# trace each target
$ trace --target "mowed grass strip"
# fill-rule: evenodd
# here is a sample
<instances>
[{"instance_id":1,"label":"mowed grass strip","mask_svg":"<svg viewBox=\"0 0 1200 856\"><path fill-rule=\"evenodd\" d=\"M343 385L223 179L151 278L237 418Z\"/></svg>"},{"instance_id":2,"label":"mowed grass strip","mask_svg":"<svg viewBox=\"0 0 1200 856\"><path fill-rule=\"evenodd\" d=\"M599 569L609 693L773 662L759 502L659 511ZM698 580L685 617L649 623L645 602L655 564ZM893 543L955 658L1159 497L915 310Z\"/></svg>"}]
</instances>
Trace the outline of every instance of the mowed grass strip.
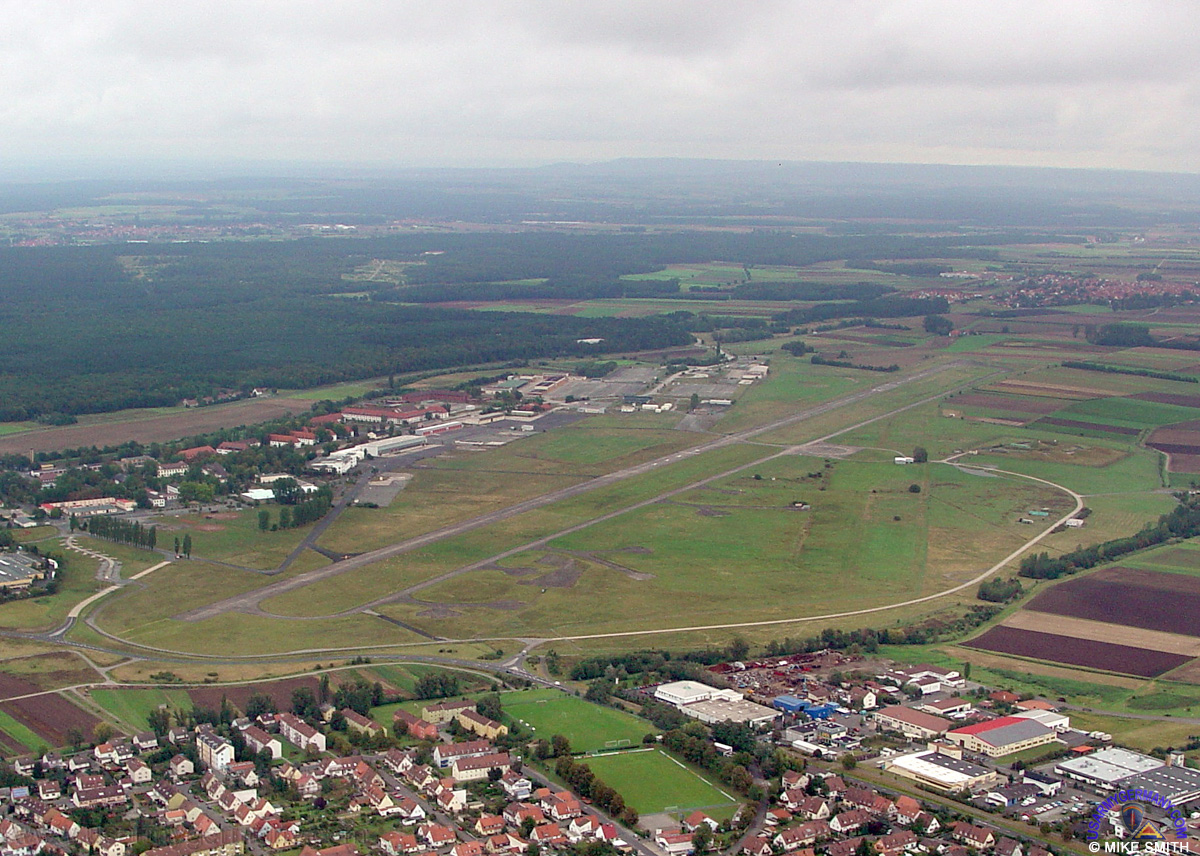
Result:
<instances>
[{"instance_id":1,"label":"mowed grass strip","mask_svg":"<svg viewBox=\"0 0 1200 856\"><path fill-rule=\"evenodd\" d=\"M612 747L622 740L637 746L645 734L659 732L654 726L628 713L594 704L556 690L540 689L504 694L502 698L503 712L531 727L539 737L547 738L558 733L568 738L574 751L589 752Z\"/></svg>"},{"instance_id":2,"label":"mowed grass strip","mask_svg":"<svg viewBox=\"0 0 1200 856\"><path fill-rule=\"evenodd\" d=\"M90 694L93 701L116 719L141 731L150 730L149 716L151 712L164 705L169 708L185 712L192 709L193 705L186 691L182 690L169 690L153 688L141 689L94 689Z\"/></svg>"},{"instance_id":3,"label":"mowed grass strip","mask_svg":"<svg viewBox=\"0 0 1200 856\"><path fill-rule=\"evenodd\" d=\"M585 762L597 777L620 793L626 802L642 815L657 813L669 808L680 810L732 808L737 802L731 795L713 785L708 779L660 749L652 749L602 755L586 758Z\"/></svg>"},{"instance_id":4,"label":"mowed grass strip","mask_svg":"<svg viewBox=\"0 0 1200 856\"><path fill-rule=\"evenodd\" d=\"M0 711L0 730L13 740L30 750L48 745L46 740L40 737L31 730L5 712Z\"/></svg>"}]
</instances>

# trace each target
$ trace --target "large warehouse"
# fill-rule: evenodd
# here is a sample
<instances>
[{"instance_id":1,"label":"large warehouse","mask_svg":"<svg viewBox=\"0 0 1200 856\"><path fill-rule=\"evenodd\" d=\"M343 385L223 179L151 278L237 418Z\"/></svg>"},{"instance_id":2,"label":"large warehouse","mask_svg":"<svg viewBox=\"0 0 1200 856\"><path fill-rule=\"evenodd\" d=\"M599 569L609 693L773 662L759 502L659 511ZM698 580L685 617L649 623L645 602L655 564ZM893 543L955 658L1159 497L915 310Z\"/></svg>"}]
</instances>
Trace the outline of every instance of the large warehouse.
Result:
<instances>
[{"instance_id":1,"label":"large warehouse","mask_svg":"<svg viewBox=\"0 0 1200 856\"><path fill-rule=\"evenodd\" d=\"M999 757L1055 742L1058 732L1035 719L1009 716L949 731L946 739L959 745L968 751L983 754L989 757Z\"/></svg>"},{"instance_id":2,"label":"large warehouse","mask_svg":"<svg viewBox=\"0 0 1200 856\"><path fill-rule=\"evenodd\" d=\"M717 688L694 681L685 680L660 685L654 692L655 698L675 706L684 714L709 724L727 721L755 725L770 722L780 715L779 711L745 700L742 694L734 690Z\"/></svg>"},{"instance_id":3,"label":"large warehouse","mask_svg":"<svg viewBox=\"0 0 1200 856\"><path fill-rule=\"evenodd\" d=\"M1108 748L1083 757L1062 762L1055 767L1057 773L1105 793L1130 788L1143 788L1159 793L1177 805L1200 799L1200 771L1184 767L1169 766L1154 758L1121 748Z\"/></svg>"},{"instance_id":4,"label":"large warehouse","mask_svg":"<svg viewBox=\"0 0 1200 856\"><path fill-rule=\"evenodd\" d=\"M937 751L925 751L888 758L881 765L884 770L914 780L923 785L947 793L960 791L964 789L974 791L994 786L1003 779L999 773Z\"/></svg>"}]
</instances>

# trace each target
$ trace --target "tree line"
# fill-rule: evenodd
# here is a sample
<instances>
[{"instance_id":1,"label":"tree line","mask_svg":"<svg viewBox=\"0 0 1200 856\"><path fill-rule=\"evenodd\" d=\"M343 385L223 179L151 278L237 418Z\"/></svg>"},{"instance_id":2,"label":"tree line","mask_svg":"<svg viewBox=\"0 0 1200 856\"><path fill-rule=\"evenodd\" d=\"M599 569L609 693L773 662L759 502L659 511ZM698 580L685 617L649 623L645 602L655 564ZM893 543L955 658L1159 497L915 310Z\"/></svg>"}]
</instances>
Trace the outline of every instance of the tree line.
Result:
<instances>
[{"instance_id":1,"label":"tree line","mask_svg":"<svg viewBox=\"0 0 1200 856\"><path fill-rule=\"evenodd\" d=\"M72 528L78 527L86 531L92 536L149 550L155 549L157 538L157 526L146 527L139 522L126 519L103 516L93 517L85 522L78 522L73 514L71 524Z\"/></svg>"},{"instance_id":2,"label":"tree line","mask_svg":"<svg viewBox=\"0 0 1200 856\"><path fill-rule=\"evenodd\" d=\"M1093 567L1131 553L1164 543L1172 538L1189 538L1200 534L1200 506L1194 499L1182 503L1133 535L1077 549L1054 558L1044 552L1026 556L1020 563L1019 576L1036 579L1054 579Z\"/></svg>"}]
</instances>

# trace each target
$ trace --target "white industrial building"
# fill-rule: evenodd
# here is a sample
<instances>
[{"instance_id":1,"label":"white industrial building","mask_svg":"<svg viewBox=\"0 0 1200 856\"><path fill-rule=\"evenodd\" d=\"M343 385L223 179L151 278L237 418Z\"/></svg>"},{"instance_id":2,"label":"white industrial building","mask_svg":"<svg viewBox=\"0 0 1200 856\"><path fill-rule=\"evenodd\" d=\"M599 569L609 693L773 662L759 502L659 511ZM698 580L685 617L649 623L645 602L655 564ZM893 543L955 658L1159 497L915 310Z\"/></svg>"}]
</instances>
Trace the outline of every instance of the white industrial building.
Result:
<instances>
[{"instance_id":1,"label":"white industrial building","mask_svg":"<svg viewBox=\"0 0 1200 856\"><path fill-rule=\"evenodd\" d=\"M426 445L427 441L424 436L412 436L405 435L374 440L365 444L364 448L367 455L373 458L382 456L386 454L394 454L401 451Z\"/></svg>"},{"instance_id":2,"label":"white industrial building","mask_svg":"<svg viewBox=\"0 0 1200 856\"><path fill-rule=\"evenodd\" d=\"M743 694L731 689L723 689L689 680L682 680L661 685L655 689L655 698L676 706L681 706L716 698L734 701L739 701L744 698Z\"/></svg>"},{"instance_id":3,"label":"white industrial building","mask_svg":"<svg viewBox=\"0 0 1200 856\"><path fill-rule=\"evenodd\" d=\"M654 692L655 697L676 707L684 714L709 724L728 721L755 725L772 721L780 715L780 711L744 700L743 694L731 689L717 688L694 681L684 680L661 685Z\"/></svg>"},{"instance_id":4,"label":"white industrial building","mask_svg":"<svg viewBox=\"0 0 1200 856\"><path fill-rule=\"evenodd\" d=\"M326 457L313 460L308 465L310 469L331 472L342 475L350 470L359 463L365 459L366 451L361 445L332 452Z\"/></svg>"}]
</instances>

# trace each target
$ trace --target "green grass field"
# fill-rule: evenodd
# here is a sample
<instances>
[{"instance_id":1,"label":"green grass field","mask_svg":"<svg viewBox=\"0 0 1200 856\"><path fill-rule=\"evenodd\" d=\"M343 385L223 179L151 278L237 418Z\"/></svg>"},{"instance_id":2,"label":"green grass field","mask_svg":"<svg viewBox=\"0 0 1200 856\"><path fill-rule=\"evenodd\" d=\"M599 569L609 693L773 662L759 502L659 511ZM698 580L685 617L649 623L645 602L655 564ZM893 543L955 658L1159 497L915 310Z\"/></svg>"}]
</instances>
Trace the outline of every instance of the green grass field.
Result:
<instances>
[{"instance_id":1,"label":"green grass field","mask_svg":"<svg viewBox=\"0 0 1200 856\"><path fill-rule=\"evenodd\" d=\"M738 802L725 790L714 785L707 775L703 776L658 748L644 751L623 752L586 758L586 762L596 776L621 794L627 803L644 816L670 809L686 813L696 809L702 809L719 820L723 809L731 813Z\"/></svg>"},{"instance_id":2,"label":"green grass field","mask_svg":"<svg viewBox=\"0 0 1200 856\"><path fill-rule=\"evenodd\" d=\"M537 736L547 738L558 733L567 737L575 751L589 752L613 747L621 741L627 741L627 745L638 745L645 734L659 731L653 725L632 715L612 708L599 706L556 690L539 689L504 694L502 698L504 713L532 728Z\"/></svg>"},{"instance_id":3,"label":"green grass field","mask_svg":"<svg viewBox=\"0 0 1200 856\"><path fill-rule=\"evenodd\" d=\"M32 731L5 712L0 711L0 731L24 746L28 750L35 750L48 746L47 742ZM5 748L0 745L0 752Z\"/></svg>"},{"instance_id":4,"label":"green grass field","mask_svg":"<svg viewBox=\"0 0 1200 856\"><path fill-rule=\"evenodd\" d=\"M170 548L175 537L191 536L193 545L193 559L209 559L262 570L271 570L277 567L308 533L312 526L274 531L260 531L258 527L258 509L246 509L231 517L224 515L201 515L161 516L155 519L159 529L158 547ZM270 513L272 523L278 521L279 507L272 502L262 507Z\"/></svg>"},{"instance_id":5,"label":"green grass field","mask_svg":"<svg viewBox=\"0 0 1200 856\"><path fill-rule=\"evenodd\" d=\"M151 712L163 705L178 711L187 711L192 709L193 705L186 691L151 688L145 689L93 689L90 694L93 701L119 721L138 731L150 730L149 717Z\"/></svg>"}]
</instances>

